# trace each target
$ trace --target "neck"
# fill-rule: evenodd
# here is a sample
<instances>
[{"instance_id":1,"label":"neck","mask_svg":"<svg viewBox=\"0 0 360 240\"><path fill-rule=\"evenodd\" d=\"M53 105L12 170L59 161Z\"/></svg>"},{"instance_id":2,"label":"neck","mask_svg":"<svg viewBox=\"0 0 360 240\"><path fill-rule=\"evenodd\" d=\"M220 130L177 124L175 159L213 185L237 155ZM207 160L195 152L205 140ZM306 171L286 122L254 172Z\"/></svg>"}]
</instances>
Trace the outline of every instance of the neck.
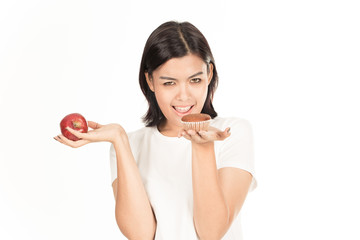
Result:
<instances>
[{"instance_id":1,"label":"neck","mask_svg":"<svg viewBox=\"0 0 360 240\"><path fill-rule=\"evenodd\" d=\"M173 125L168 124L166 120L159 124L158 129L160 133L166 136L171 137L177 137L179 132L182 128L181 126Z\"/></svg>"}]
</instances>

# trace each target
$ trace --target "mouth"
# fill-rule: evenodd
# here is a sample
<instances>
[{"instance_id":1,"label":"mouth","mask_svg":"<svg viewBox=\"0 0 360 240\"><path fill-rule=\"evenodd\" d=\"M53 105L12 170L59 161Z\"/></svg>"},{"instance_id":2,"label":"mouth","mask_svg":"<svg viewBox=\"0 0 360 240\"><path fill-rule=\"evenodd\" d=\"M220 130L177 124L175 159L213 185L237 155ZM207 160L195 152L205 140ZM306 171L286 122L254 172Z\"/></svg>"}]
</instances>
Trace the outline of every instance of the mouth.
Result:
<instances>
[{"instance_id":1,"label":"mouth","mask_svg":"<svg viewBox=\"0 0 360 240\"><path fill-rule=\"evenodd\" d=\"M189 106L172 106L175 111L177 115L182 116L187 114L190 113L194 106L195 105L191 105Z\"/></svg>"}]
</instances>

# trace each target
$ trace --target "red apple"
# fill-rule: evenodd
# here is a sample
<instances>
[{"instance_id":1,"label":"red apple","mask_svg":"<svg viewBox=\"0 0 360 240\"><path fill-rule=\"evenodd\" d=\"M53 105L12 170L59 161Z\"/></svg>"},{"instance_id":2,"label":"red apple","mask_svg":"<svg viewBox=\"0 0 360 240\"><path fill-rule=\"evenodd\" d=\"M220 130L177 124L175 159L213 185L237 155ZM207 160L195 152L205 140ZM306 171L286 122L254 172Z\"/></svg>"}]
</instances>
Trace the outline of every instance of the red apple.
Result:
<instances>
[{"instance_id":1,"label":"red apple","mask_svg":"<svg viewBox=\"0 0 360 240\"><path fill-rule=\"evenodd\" d=\"M79 138L74 135L67 130L66 127L69 127L75 130L79 131L83 133L87 133L88 131L87 121L85 119L81 114L77 113L73 113L66 116L61 120L60 125L61 131L64 136L69 139L75 141L79 140Z\"/></svg>"}]
</instances>

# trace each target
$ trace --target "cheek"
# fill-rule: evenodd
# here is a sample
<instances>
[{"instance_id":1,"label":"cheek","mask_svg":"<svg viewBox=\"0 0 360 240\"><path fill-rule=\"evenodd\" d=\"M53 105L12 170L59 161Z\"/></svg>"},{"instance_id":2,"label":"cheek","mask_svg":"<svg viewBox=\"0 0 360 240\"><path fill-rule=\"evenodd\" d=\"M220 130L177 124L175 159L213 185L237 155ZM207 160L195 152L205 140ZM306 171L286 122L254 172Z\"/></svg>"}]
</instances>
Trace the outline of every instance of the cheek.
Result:
<instances>
[{"instance_id":1,"label":"cheek","mask_svg":"<svg viewBox=\"0 0 360 240\"><path fill-rule=\"evenodd\" d=\"M197 96L198 100L202 102L205 102L207 96L208 90L208 85L206 84L202 85L197 89L197 92L195 96Z\"/></svg>"},{"instance_id":2,"label":"cheek","mask_svg":"<svg viewBox=\"0 0 360 240\"><path fill-rule=\"evenodd\" d=\"M163 91L159 90L161 91L155 91L155 96L158 104L162 111L165 109L161 109L169 105L171 101L171 94L167 93L169 92Z\"/></svg>"}]
</instances>

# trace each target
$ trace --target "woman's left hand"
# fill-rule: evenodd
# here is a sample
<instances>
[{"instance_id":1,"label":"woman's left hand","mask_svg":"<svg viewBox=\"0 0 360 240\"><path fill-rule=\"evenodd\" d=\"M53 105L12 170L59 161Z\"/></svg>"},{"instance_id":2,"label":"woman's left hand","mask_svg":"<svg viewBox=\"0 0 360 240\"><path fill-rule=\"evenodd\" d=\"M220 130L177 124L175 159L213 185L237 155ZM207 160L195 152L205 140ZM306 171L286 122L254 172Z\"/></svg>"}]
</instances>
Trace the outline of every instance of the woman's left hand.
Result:
<instances>
[{"instance_id":1,"label":"woman's left hand","mask_svg":"<svg viewBox=\"0 0 360 240\"><path fill-rule=\"evenodd\" d=\"M201 144L216 141L221 141L225 139L230 136L230 129L229 127L222 131L214 127L210 126L207 131L198 131L198 132L194 130L184 130L184 129L179 132L179 137L183 137L195 143Z\"/></svg>"}]
</instances>

